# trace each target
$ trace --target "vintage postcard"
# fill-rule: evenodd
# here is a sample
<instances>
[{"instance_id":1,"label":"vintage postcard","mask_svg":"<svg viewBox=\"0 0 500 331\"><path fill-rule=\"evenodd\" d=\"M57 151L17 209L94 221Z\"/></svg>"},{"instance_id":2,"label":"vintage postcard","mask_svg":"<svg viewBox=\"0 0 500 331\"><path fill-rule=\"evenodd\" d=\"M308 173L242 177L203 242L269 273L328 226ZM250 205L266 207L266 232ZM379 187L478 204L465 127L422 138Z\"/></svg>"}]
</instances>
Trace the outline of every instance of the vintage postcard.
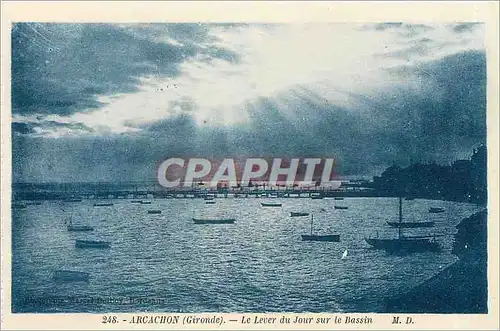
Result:
<instances>
[{"instance_id":1,"label":"vintage postcard","mask_svg":"<svg viewBox=\"0 0 500 331\"><path fill-rule=\"evenodd\" d=\"M361 3L107 2L2 3L2 329L219 329L223 330L442 329L497 329L498 321L498 3Z\"/></svg>"}]
</instances>

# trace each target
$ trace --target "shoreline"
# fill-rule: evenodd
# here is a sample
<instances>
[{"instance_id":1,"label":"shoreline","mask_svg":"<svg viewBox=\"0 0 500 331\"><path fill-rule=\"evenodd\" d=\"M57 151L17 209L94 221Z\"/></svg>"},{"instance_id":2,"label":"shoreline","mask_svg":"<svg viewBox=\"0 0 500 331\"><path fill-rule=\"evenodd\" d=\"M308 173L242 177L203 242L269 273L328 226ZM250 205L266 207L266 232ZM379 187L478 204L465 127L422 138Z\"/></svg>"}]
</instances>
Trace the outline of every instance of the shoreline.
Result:
<instances>
[{"instance_id":1,"label":"shoreline","mask_svg":"<svg viewBox=\"0 0 500 331\"><path fill-rule=\"evenodd\" d=\"M457 227L458 231L456 235L452 253L458 256L459 260L455 262L437 274L403 294L385 299L385 313L427 313L454 314L458 313L481 314L488 313L487 253L486 236L487 211L486 209L460 221Z\"/></svg>"}]
</instances>

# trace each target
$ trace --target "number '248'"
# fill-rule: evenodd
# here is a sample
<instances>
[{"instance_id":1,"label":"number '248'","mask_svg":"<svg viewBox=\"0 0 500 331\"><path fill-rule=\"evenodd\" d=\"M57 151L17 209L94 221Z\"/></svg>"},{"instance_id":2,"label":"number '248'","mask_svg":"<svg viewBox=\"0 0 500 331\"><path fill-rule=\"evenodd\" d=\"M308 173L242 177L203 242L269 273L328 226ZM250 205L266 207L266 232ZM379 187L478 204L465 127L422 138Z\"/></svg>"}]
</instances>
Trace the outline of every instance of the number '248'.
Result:
<instances>
[{"instance_id":1,"label":"number '248'","mask_svg":"<svg viewBox=\"0 0 500 331\"><path fill-rule=\"evenodd\" d=\"M118 323L118 321L117 316L103 316L102 319L102 324L110 324L108 323L114 324Z\"/></svg>"}]
</instances>

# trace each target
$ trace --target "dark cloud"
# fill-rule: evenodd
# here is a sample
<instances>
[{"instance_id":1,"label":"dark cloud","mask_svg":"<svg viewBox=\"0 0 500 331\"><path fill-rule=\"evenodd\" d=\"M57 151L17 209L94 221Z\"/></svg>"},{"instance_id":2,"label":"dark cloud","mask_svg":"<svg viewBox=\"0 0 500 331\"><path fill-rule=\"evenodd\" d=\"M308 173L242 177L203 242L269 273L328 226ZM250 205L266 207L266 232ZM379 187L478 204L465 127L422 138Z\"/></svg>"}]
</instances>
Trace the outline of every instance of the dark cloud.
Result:
<instances>
[{"instance_id":1,"label":"dark cloud","mask_svg":"<svg viewBox=\"0 0 500 331\"><path fill-rule=\"evenodd\" d=\"M166 77L179 75L179 65L185 60L198 54L206 55L206 59L216 58L233 62L238 62L238 56L230 51L209 45L201 45L212 39L208 34L206 25L180 24L162 25L163 30L157 25L121 26L102 24L51 24L15 23L12 32L12 105L13 113L22 114L53 114L66 115L79 111L87 111L104 105L98 100L98 95L110 95L118 93L130 93L138 90L140 77L151 75ZM159 37L170 37L182 44L171 44Z\"/></svg>"},{"instance_id":2,"label":"dark cloud","mask_svg":"<svg viewBox=\"0 0 500 331\"><path fill-rule=\"evenodd\" d=\"M35 132L31 126L26 123L16 122L12 122L11 126L13 135L14 134L30 134L35 133Z\"/></svg>"},{"instance_id":3,"label":"dark cloud","mask_svg":"<svg viewBox=\"0 0 500 331\"><path fill-rule=\"evenodd\" d=\"M403 88L395 89L367 103L374 111L375 123L389 123L384 131L392 136L392 140L400 139L406 143L406 150L401 150L401 155L408 155L410 159L425 161L438 160L442 162L471 149L476 143L485 143L486 139L486 59L484 53L472 51L449 56L439 60L421 64L413 67L405 66L391 69L398 79L420 82L418 89Z\"/></svg>"},{"instance_id":4,"label":"dark cloud","mask_svg":"<svg viewBox=\"0 0 500 331\"><path fill-rule=\"evenodd\" d=\"M397 58L405 60L410 60L413 58L420 58L431 55L437 51L453 45L453 43L449 42L438 41L431 39L427 37L415 39L409 39L408 41L399 43L399 49L374 54L375 57L386 58Z\"/></svg>"},{"instance_id":5,"label":"dark cloud","mask_svg":"<svg viewBox=\"0 0 500 331\"><path fill-rule=\"evenodd\" d=\"M373 26L373 29L380 31L384 31L388 29L392 29L401 27L404 24L401 22L387 22L385 23L374 24Z\"/></svg>"},{"instance_id":6,"label":"dark cloud","mask_svg":"<svg viewBox=\"0 0 500 331\"><path fill-rule=\"evenodd\" d=\"M148 133L158 133L166 135L179 137L180 140L183 140L191 135L194 130L196 130L196 124L191 116L186 114L183 114L178 116L168 118L142 127Z\"/></svg>"},{"instance_id":7,"label":"dark cloud","mask_svg":"<svg viewBox=\"0 0 500 331\"><path fill-rule=\"evenodd\" d=\"M25 122L12 122L12 132L15 134L35 134L36 132L35 128L38 128L42 130L46 130L51 131L58 128L66 128L72 130L78 130L89 133L94 131L93 129L80 122L68 123L59 122L50 120L45 120L41 117L40 120L36 122L31 121Z\"/></svg>"},{"instance_id":8,"label":"dark cloud","mask_svg":"<svg viewBox=\"0 0 500 331\"><path fill-rule=\"evenodd\" d=\"M463 23L459 24L456 24L451 26L452 31L453 31L460 34L466 32L471 32L476 28L481 25L483 24L481 23Z\"/></svg>"},{"instance_id":9,"label":"dark cloud","mask_svg":"<svg viewBox=\"0 0 500 331\"><path fill-rule=\"evenodd\" d=\"M404 37L410 37L410 38L433 29L433 27L427 25L421 24L410 24L399 22L386 22L382 23L367 25L364 26L365 29L369 29L377 31L390 31Z\"/></svg>"},{"instance_id":10,"label":"dark cloud","mask_svg":"<svg viewBox=\"0 0 500 331\"><path fill-rule=\"evenodd\" d=\"M424 44L415 44L415 45L398 50L389 52L383 54L383 57L393 57L400 58L408 60L414 56L416 55L419 56L423 56L428 55L429 51L429 48Z\"/></svg>"},{"instance_id":11,"label":"dark cloud","mask_svg":"<svg viewBox=\"0 0 500 331\"><path fill-rule=\"evenodd\" d=\"M371 25L365 25L364 29L379 31L389 31L396 34L401 37L410 38L415 38L421 36L430 31L434 29L434 26L427 25L423 24L410 24L397 22L389 23L382 23ZM455 33L461 35L471 33L481 26L485 23L469 22L463 22L465 23L451 24L446 24L445 26ZM421 41L426 39L426 37L422 37Z\"/></svg>"},{"instance_id":12,"label":"dark cloud","mask_svg":"<svg viewBox=\"0 0 500 331\"><path fill-rule=\"evenodd\" d=\"M375 94L357 94L346 89L337 91L347 95L352 103L348 108L329 103L313 91L302 89L289 91L281 99L261 98L244 106L250 118L246 124L230 126L196 125L189 111L143 127L140 133L102 137L87 137L63 139L35 138L28 136L16 136L13 144L14 152L13 167L15 180L98 181L154 180L157 163L164 159L173 156L223 157L231 156L298 157L328 156L336 158L335 171L343 175L354 174L375 175L394 163L404 166L412 162L431 162L446 163L468 156L475 145L486 142L486 60L484 52L465 52L413 67L405 66L392 69L388 72L403 81L419 82L416 87L403 85ZM22 124L16 124L16 130L28 132L29 128ZM283 99L294 101L283 105Z\"/></svg>"}]
</instances>

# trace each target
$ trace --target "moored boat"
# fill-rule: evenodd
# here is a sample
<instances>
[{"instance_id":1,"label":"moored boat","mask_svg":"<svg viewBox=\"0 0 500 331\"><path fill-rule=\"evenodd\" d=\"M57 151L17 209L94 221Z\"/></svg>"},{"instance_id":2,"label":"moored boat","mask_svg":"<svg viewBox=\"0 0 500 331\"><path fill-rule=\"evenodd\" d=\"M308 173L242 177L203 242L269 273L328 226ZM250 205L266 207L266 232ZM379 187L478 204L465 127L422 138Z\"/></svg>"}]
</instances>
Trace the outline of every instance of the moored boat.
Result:
<instances>
[{"instance_id":1,"label":"moored boat","mask_svg":"<svg viewBox=\"0 0 500 331\"><path fill-rule=\"evenodd\" d=\"M152 203L151 201L142 201L139 203L146 205L148 205Z\"/></svg>"},{"instance_id":2,"label":"moored boat","mask_svg":"<svg viewBox=\"0 0 500 331\"><path fill-rule=\"evenodd\" d=\"M349 208L346 206L334 206L334 209L343 210L345 210Z\"/></svg>"},{"instance_id":3,"label":"moored boat","mask_svg":"<svg viewBox=\"0 0 500 331\"><path fill-rule=\"evenodd\" d=\"M290 215L292 217L298 217L307 216L310 214L306 212L291 212Z\"/></svg>"},{"instance_id":4,"label":"moored boat","mask_svg":"<svg viewBox=\"0 0 500 331\"><path fill-rule=\"evenodd\" d=\"M231 224L235 223L235 219L230 218L228 219L205 219L193 218L194 223L197 224Z\"/></svg>"},{"instance_id":5,"label":"moored boat","mask_svg":"<svg viewBox=\"0 0 500 331\"><path fill-rule=\"evenodd\" d=\"M67 226L67 230L71 232L81 232L92 231L95 229L91 226L83 225L76 225L70 224Z\"/></svg>"},{"instance_id":6,"label":"moored boat","mask_svg":"<svg viewBox=\"0 0 500 331\"><path fill-rule=\"evenodd\" d=\"M426 237L408 237L400 236L402 237L391 239L365 238L365 241L376 249L381 249L385 250L389 252L417 252L436 251L440 251L440 246L438 242L432 236Z\"/></svg>"},{"instance_id":7,"label":"moored boat","mask_svg":"<svg viewBox=\"0 0 500 331\"><path fill-rule=\"evenodd\" d=\"M104 241L88 240L81 240L77 239L75 243L75 247L78 248L110 248L111 244L112 243Z\"/></svg>"},{"instance_id":8,"label":"moored boat","mask_svg":"<svg viewBox=\"0 0 500 331\"><path fill-rule=\"evenodd\" d=\"M161 214L161 210L148 210L148 214Z\"/></svg>"},{"instance_id":9,"label":"moored boat","mask_svg":"<svg viewBox=\"0 0 500 331\"><path fill-rule=\"evenodd\" d=\"M342 197L335 197L334 200L344 200L344 198Z\"/></svg>"},{"instance_id":10,"label":"moored boat","mask_svg":"<svg viewBox=\"0 0 500 331\"><path fill-rule=\"evenodd\" d=\"M399 198L399 215L398 238L378 238L378 234L376 238L365 238L365 241L375 249L382 249L392 253L407 253L430 252L438 252L441 248L440 243L436 241L435 236L423 235L425 236L404 236L402 233L402 228L411 227L431 227L431 225L425 226L405 226L403 221L402 202L402 197ZM424 223L424 222L405 222L411 224ZM396 222L388 222L391 226L395 226L391 224ZM432 223L434 222L425 222L428 224Z\"/></svg>"},{"instance_id":11,"label":"moored boat","mask_svg":"<svg viewBox=\"0 0 500 331\"><path fill-rule=\"evenodd\" d=\"M429 209L429 213L441 213L445 211L445 209L441 207L430 207Z\"/></svg>"},{"instance_id":12,"label":"moored boat","mask_svg":"<svg viewBox=\"0 0 500 331\"><path fill-rule=\"evenodd\" d=\"M266 207L281 207L282 205L282 203L267 203L263 202L262 204L261 202L261 206Z\"/></svg>"},{"instance_id":13,"label":"moored boat","mask_svg":"<svg viewBox=\"0 0 500 331\"><path fill-rule=\"evenodd\" d=\"M301 235L303 241L313 241L334 242L340 242L340 235L336 234L325 235L321 235L313 234L313 222L314 218L312 214L311 213L310 233L311 234L305 235Z\"/></svg>"},{"instance_id":14,"label":"moored boat","mask_svg":"<svg viewBox=\"0 0 500 331\"><path fill-rule=\"evenodd\" d=\"M142 202L142 200L133 200L129 201L132 203L136 203L141 204Z\"/></svg>"},{"instance_id":15,"label":"moored boat","mask_svg":"<svg viewBox=\"0 0 500 331\"><path fill-rule=\"evenodd\" d=\"M215 201L205 201L205 204L215 204Z\"/></svg>"},{"instance_id":16,"label":"moored boat","mask_svg":"<svg viewBox=\"0 0 500 331\"><path fill-rule=\"evenodd\" d=\"M30 206L33 205L40 205L43 203L39 202L29 202L27 203L25 204Z\"/></svg>"},{"instance_id":17,"label":"moored boat","mask_svg":"<svg viewBox=\"0 0 500 331\"><path fill-rule=\"evenodd\" d=\"M109 206L113 206L113 203L94 203L94 207L98 207Z\"/></svg>"}]
</instances>

